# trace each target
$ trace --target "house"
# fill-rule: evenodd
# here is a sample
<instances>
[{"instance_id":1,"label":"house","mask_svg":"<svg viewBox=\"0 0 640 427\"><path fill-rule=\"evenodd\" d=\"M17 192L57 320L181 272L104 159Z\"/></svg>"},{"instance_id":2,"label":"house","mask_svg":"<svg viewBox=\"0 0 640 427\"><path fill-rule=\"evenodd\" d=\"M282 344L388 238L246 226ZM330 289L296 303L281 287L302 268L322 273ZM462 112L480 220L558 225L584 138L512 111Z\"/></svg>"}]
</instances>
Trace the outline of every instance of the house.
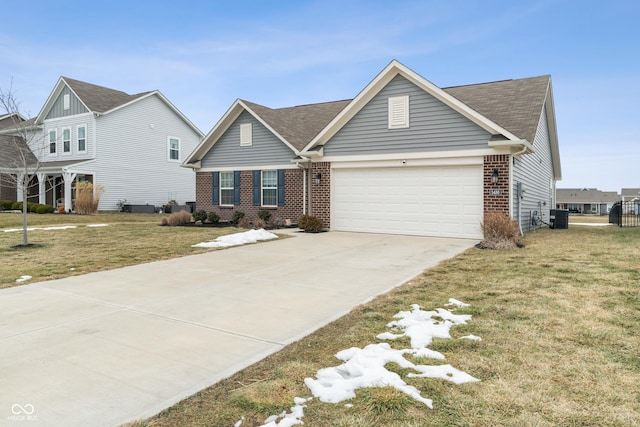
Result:
<instances>
[{"instance_id":1,"label":"house","mask_svg":"<svg viewBox=\"0 0 640 427\"><path fill-rule=\"evenodd\" d=\"M216 212L224 219L230 219L234 211L240 210L253 220L260 210L270 210L273 218L297 222L302 214L317 215L331 230L468 238L480 238L484 212L496 211L507 213L518 222L523 231L534 229L549 221L549 209L555 206L555 184L561 174L554 108L550 76L545 76L441 89L394 59L354 98L349 100L274 109L243 100L236 100L185 161L184 166L196 170L196 208Z\"/></svg>"},{"instance_id":2,"label":"house","mask_svg":"<svg viewBox=\"0 0 640 427\"><path fill-rule=\"evenodd\" d=\"M559 209L566 209L573 213L604 215L608 214L614 203L620 200L620 196L615 191L603 191L593 188L572 188L568 189L556 189L556 207Z\"/></svg>"},{"instance_id":3,"label":"house","mask_svg":"<svg viewBox=\"0 0 640 427\"><path fill-rule=\"evenodd\" d=\"M76 182L88 181L104 189L98 210L118 210L123 201L133 204L163 205L173 198L182 203L195 200L195 186L192 172L180 167L186 155L195 149L203 134L158 90L131 95L124 92L64 77L60 77L37 117L26 129L30 133L27 140L38 161L29 171L33 176L29 200L55 205L58 200L67 212L73 208L74 190ZM0 165L5 173L21 174L25 172L8 166L1 158ZM5 129L0 134L11 135L12 129ZM21 200L20 191L15 198Z\"/></svg>"},{"instance_id":4,"label":"house","mask_svg":"<svg viewBox=\"0 0 640 427\"><path fill-rule=\"evenodd\" d=\"M623 214L629 214L638 215L640 212L640 188L621 188L621 197L623 208Z\"/></svg>"}]
</instances>

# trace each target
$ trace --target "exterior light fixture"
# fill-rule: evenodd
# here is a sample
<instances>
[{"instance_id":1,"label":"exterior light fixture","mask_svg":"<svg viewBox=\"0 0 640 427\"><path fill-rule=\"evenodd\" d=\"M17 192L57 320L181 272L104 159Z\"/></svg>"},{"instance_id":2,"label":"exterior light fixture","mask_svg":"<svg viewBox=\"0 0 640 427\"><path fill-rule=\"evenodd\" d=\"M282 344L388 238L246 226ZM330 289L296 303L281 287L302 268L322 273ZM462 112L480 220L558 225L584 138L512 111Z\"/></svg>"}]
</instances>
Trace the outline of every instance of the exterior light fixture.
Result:
<instances>
[{"instance_id":1,"label":"exterior light fixture","mask_svg":"<svg viewBox=\"0 0 640 427\"><path fill-rule=\"evenodd\" d=\"M491 178L491 182L494 186L495 185L498 183L499 176L499 173L497 169L494 169Z\"/></svg>"}]
</instances>

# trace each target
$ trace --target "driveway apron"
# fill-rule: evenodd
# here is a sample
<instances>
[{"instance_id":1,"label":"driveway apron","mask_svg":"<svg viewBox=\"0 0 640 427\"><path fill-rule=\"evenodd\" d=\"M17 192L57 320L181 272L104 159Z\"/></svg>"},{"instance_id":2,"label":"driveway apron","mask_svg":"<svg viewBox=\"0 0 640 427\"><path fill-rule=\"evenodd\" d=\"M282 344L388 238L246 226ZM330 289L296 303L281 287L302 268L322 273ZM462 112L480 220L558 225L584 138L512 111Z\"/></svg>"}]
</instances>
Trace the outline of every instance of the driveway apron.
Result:
<instances>
[{"instance_id":1,"label":"driveway apron","mask_svg":"<svg viewBox=\"0 0 640 427\"><path fill-rule=\"evenodd\" d=\"M102 272L20 286L0 291L0 426L113 426L150 416L275 352L346 313L356 306L405 282L428 268L465 250L477 242L473 240L333 232L309 234L288 231L293 237Z\"/></svg>"}]
</instances>

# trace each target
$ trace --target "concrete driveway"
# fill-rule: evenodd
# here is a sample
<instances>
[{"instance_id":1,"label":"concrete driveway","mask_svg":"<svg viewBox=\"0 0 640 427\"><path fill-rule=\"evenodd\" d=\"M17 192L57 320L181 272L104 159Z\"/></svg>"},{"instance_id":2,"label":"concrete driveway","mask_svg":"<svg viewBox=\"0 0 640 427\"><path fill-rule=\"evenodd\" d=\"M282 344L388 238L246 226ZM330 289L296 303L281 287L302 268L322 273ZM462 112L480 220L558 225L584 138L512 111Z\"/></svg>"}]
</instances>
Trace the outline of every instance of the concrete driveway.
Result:
<instances>
[{"instance_id":1,"label":"concrete driveway","mask_svg":"<svg viewBox=\"0 0 640 427\"><path fill-rule=\"evenodd\" d=\"M346 313L356 306L403 283L426 269L471 247L477 241L403 236L331 232L318 234L292 233L295 237L108 271L21 286L0 291L0 425L17 426L112 426L150 416L282 348Z\"/></svg>"}]
</instances>

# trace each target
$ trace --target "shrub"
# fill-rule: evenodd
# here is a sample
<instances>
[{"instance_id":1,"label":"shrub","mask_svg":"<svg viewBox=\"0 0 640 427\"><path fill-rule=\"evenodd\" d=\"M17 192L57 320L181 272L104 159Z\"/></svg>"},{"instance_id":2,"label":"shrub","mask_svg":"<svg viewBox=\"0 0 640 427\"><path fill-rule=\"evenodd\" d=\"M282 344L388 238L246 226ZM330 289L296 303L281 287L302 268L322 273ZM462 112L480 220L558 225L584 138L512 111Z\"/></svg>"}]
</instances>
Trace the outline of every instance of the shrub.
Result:
<instances>
[{"instance_id":1,"label":"shrub","mask_svg":"<svg viewBox=\"0 0 640 427\"><path fill-rule=\"evenodd\" d=\"M36 213L39 214L49 214L54 212L54 207L50 205L42 204L37 206Z\"/></svg>"},{"instance_id":2,"label":"shrub","mask_svg":"<svg viewBox=\"0 0 640 427\"><path fill-rule=\"evenodd\" d=\"M173 226L178 226L190 223L192 218L191 214L189 212L182 210L183 211L171 213L167 220L168 225Z\"/></svg>"},{"instance_id":3,"label":"shrub","mask_svg":"<svg viewBox=\"0 0 640 427\"><path fill-rule=\"evenodd\" d=\"M518 239L518 225L507 214L499 212L490 212L485 214L484 220L481 224L481 228L484 238L480 243L478 247L490 249L511 249L520 246Z\"/></svg>"},{"instance_id":4,"label":"shrub","mask_svg":"<svg viewBox=\"0 0 640 427\"><path fill-rule=\"evenodd\" d=\"M298 226L299 228L304 230L309 220L310 216L305 214L306 215L302 215L298 222Z\"/></svg>"},{"instance_id":5,"label":"shrub","mask_svg":"<svg viewBox=\"0 0 640 427\"><path fill-rule=\"evenodd\" d=\"M204 222L207 218L207 212L203 210L200 210L193 213L193 217L194 221L199 222L197 221Z\"/></svg>"},{"instance_id":6,"label":"shrub","mask_svg":"<svg viewBox=\"0 0 640 427\"><path fill-rule=\"evenodd\" d=\"M208 221L214 224L217 224L220 220L220 216L215 212L210 212L207 217Z\"/></svg>"},{"instance_id":7,"label":"shrub","mask_svg":"<svg viewBox=\"0 0 640 427\"><path fill-rule=\"evenodd\" d=\"M250 221L245 217L243 216L238 220L237 225L237 226L241 228L248 229L250 228Z\"/></svg>"},{"instance_id":8,"label":"shrub","mask_svg":"<svg viewBox=\"0 0 640 427\"><path fill-rule=\"evenodd\" d=\"M323 221L315 216L304 215L301 219L298 226L306 232L312 232L316 233L323 230ZM300 225L301 222L303 226Z\"/></svg>"},{"instance_id":9,"label":"shrub","mask_svg":"<svg viewBox=\"0 0 640 427\"><path fill-rule=\"evenodd\" d=\"M95 186L90 182L85 181L76 184L75 212L82 215L95 214L97 211L101 195L103 191L103 187L99 185Z\"/></svg>"},{"instance_id":10,"label":"shrub","mask_svg":"<svg viewBox=\"0 0 640 427\"><path fill-rule=\"evenodd\" d=\"M20 212L23 208L23 203L21 202L14 202L11 207L12 210L20 210Z\"/></svg>"},{"instance_id":11,"label":"shrub","mask_svg":"<svg viewBox=\"0 0 640 427\"><path fill-rule=\"evenodd\" d=\"M256 229L264 229L266 226L266 221L261 218L259 218L253 221L253 228Z\"/></svg>"},{"instance_id":12,"label":"shrub","mask_svg":"<svg viewBox=\"0 0 640 427\"><path fill-rule=\"evenodd\" d=\"M245 213L242 211L237 210L239 211L234 211L232 218L232 222L237 225L239 225L239 221L245 217Z\"/></svg>"},{"instance_id":13,"label":"shrub","mask_svg":"<svg viewBox=\"0 0 640 427\"><path fill-rule=\"evenodd\" d=\"M267 210L259 210L258 213L258 217L263 221L266 223L268 223L271 217L271 212Z\"/></svg>"},{"instance_id":14,"label":"shrub","mask_svg":"<svg viewBox=\"0 0 640 427\"><path fill-rule=\"evenodd\" d=\"M11 210L14 202L10 200L0 200L0 210Z\"/></svg>"}]
</instances>

